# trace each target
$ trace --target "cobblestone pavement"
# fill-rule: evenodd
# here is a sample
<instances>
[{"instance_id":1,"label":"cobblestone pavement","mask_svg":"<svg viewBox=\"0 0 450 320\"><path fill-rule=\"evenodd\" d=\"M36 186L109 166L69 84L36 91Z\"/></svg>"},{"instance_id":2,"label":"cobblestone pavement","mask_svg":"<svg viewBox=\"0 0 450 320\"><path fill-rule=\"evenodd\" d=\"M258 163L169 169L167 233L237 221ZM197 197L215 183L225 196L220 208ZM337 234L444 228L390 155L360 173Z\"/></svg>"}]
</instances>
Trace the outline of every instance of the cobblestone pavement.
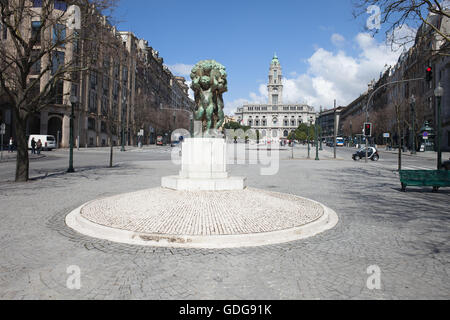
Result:
<instances>
[{"instance_id":1,"label":"cobblestone pavement","mask_svg":"<svg viewBox=\"0 0 450 320\"><path fill-rule=\"evenodd\" d=\"M162 176L177 174L179 169L167 161L150 161L151 153L121 155L120 164L111 169L87 164L72 176L60 172L45 176L36 162L33 170L43 175L26 184L0 183L0 299L450 299L449 189L433 194L430 188L412 188L406 193L401 193L398 178L392 165L382 162L365 164L346 160L326 161L281 160L279 173L274 176L259 176L259 168L255 166L231 166L232 175L246 175L250 187L294 194L321 202L338 213L340 220L337 227L315 237L286 244L244 249L209 250L142 247L113 243L80 235L65 226L64 219L67 213L89 201L103 197L157 187ZM381 269L381 290L369 290L366 285L368 277L367 268L375 264ZM66 268L76 265L81 269L81 290L69 290L66 284L69 276ZM7 164L0 164L0 171L5 169Z\"/></svg>"},{"instance_id":2,"label":"cobblestone pavement","mask_svg":"<svg viewBox=\"0 0 450 320\"><path fill-rule=\"evenodd\" d=\"M195 236L226 235L240 235L278 231L299 227L317 220L324 214L324 210L319 204L299 197L256 189L248 188L241 190L214 192L215 191L195 191L191 192L171 190L162 188L154 188L137 192L124 194L95 201L85 205L81 210L80 215L90 221L98 225L140 233Z\"/></svg>"}]
</instances>

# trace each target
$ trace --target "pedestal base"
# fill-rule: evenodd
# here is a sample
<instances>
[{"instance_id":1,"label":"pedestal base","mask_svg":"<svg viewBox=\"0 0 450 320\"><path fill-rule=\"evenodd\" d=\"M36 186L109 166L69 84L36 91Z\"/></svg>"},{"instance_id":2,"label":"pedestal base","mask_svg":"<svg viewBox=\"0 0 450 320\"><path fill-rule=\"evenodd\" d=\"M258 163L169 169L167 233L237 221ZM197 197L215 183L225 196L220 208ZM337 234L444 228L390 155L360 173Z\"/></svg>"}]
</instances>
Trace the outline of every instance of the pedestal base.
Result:
<instances>
[{"instance_id":1,"label":"pedestal base","mask_svg":"<svg viewBox=\"0 0 450 320\"><path fill-rule=\"evenodd\" d=\"M195 179L191 178L186 178L178 176L169 176L167 177L163 177L161 185L163 188L181 191L223 191L242 190L246 188L246 178L241 177L217 178L216 179L206 178L205 179L199 178Z\"/></svg>"},{"instance_id":2,"label":"pedestal base","mask_svg":"<svg viewBox=\"0 0 450 320\"><path fill-rule=\"evenodd\" d=\"M179 176L175 176L163 177L161 185L163 188L181 191L225 191L242 190L246 188L246 178L240 177L229 177L227 170L227 145L225 139L209 138L195 138L185 140L182 145L182 169Z\"/></svg>"}]
</instances>

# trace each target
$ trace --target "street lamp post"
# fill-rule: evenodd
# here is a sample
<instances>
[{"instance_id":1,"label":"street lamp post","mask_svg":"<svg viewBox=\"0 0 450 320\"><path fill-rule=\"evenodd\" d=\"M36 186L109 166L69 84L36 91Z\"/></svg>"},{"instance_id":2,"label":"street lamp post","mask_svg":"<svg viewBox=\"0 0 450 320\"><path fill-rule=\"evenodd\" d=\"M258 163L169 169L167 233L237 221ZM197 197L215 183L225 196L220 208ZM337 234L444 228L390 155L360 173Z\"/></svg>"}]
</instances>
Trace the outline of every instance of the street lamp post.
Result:
<instances>
[{"instance_id":1,"label":"street lamp post","mask_svg":"<svg viewBox=\"0 0 450 320\"><path fill-rule=\"evenodd\" d=\"M310 143L310 130L312 123L311 119L310 121L309 119L308 135L308 159L310 159L310 150L311 152Z\"/></svg>"},{"instance_id":2,"label":"street lamp post","mask_svg":"<svg viewBox=\"0 0 450 320\"><path fill-rule=\"evenodd\" d=\"M315 136L316 152L316 156L315 160L318 161L320 161L319 154L319 150L318 133L318 120L316 117L315 126Z\"/></svg>"},{"instance_id":3,"label":"street lamp post","mask_svg":"<svg viewBox=\"0 0 450 320\"><path fill-rule=\"evenodd\" d=\"M437 99L437 112L436 116L437 120L437 148L438 158L437 162L438 170L441 170L442 166L442 160L441 139L442 132L441 115L441 103L442 97L444 94L444 89L442 88L440 82L434 93Z\"/></svg>"},{"instance_id":4,"label":"street lamp post","mask_svg":"<svg viewBox=\"0 0 450 320\"><path fill-rule=\"evenodd\" d=\"M412 155L416 154L416 141L415 122L415 106L416 100L414 95L412 95L410 100L412 117L411 129L411 133L410 134L412 138L412 148L411 153Z\"/></svg>"},{"instance_id":5,"label":"street lamp post","mask_svg":"<svg viewBox=\"0 0 450 320\"><path fill-rule=\"evenodd\" d=\"M73 137L74 133L74 107L78 100L77 96L70 96L69 101L70 99L71 105L70 128L69 145L70 150L69 153L69 167L67 171L68 173L72 173L76 171L74 170L73 165L73 157L74 141Z\"/></svg>"},{"instance_id":6,"label":"street lamp post","mask_svg":"<svg viewBox=\"0 0 450 320\"><path fill-rule=\"evenodd\" d=\"M352 121L351 119L349 124L350 126L351 139L351 143L350 147L353 147L354 140L353 139L353 134L352 125Z\"/></svg>"},{"instance_id":7,"label":"street lamp post","mask_svg":"<svg viewBox=\"0 0 450 320\"><path fill-rule=\"evenodd\" d=\"M322 133L323 135L322 120L323 122L322 113L322 106L320 109L319 124L320 122L320 134L319 132L320 138L320 151L323 151L323 138Z\"/></svg>"},{"instance_id":8,"label":"street lamp post","mask_svg":"<svg viewBox=\"0 0 450 320\"><path fill-rule=\"evenodd\" d=\"M122 109L121 126L122 131L121 148L121 152L125 152L125 132L124 117L125 119L124 113L126 100L127 99L123 98L122 103Z\"/></svg>"}]
</instances>

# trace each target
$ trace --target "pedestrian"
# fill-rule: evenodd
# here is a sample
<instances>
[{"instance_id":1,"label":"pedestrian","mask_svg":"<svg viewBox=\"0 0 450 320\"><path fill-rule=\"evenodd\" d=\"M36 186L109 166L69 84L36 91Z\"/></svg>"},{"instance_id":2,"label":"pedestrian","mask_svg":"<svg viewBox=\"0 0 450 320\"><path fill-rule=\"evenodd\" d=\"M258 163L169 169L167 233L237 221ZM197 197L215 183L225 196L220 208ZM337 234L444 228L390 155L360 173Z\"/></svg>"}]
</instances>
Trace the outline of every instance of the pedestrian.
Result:
<instances>
[{"instance_id":1,"label":"pedestrian","mask_svg":"<svg viewBox=\"0 0 450 320\"><path fill-rule=\"evenodd\" d=\"M40 155L42 147L42 143L40 139L39 139L36 146L37 148L37 154Z\"/></svg>"},{"instance_id":2,"label":"pedestrian","mask_svg":"<svg viewBox=\"0 0 450 320\"><path fill-rule=\"evenodd\" d=\"M31 151L32 149L31 153L34 154L36 153L36 142L33 136L31 143Z\"/></svg>"},{"instance_id":3,"label":"pedestrian","mask_svg":"<svg viewBox=\"0 0 450 320\"><path fill-rule=\"evenodd\" d=\"M9 146L8 153L12 153L14 149L14 142L12 136L9 141Z\"/></svg>"}]
</instances>

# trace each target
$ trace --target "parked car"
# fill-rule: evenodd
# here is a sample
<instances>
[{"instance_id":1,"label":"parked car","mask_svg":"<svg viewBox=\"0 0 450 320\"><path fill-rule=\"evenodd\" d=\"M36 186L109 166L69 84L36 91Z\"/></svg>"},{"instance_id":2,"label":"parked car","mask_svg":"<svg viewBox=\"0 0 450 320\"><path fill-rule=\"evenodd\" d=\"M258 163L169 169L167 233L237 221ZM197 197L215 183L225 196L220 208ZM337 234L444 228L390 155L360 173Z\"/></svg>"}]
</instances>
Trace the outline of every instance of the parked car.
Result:
<instances>
[{"instance_id":1,"label":"parked car","mask_svg":"<svg viewBox=\"0 0 450 320\"><path fill-rule=\"evenodd\" d=\"M42 149L46 151L52 151L52 150L57 148L56 144L56 140L54 136L50 135L30 135L28 141L28 149L32 149L31 144L32 139L34 138L35 141L38 142L38 140L41 140L42 144Z\"/></svg>"},{"instance_id":2,"label":"parked car","mask_svg":"<svg viewBox=\"0 0 450 320\"><path fill-rule=\"evenodd\" d=\"M376 148L372 147L369 147L368 150L368 158L373 161L377 161L381 158L380 157ZM360 149L354 153L352 157L354 161L360 161L361 159L365 159L366 155L366 148L362 148Z\"/></svg>"}]
</instances>

